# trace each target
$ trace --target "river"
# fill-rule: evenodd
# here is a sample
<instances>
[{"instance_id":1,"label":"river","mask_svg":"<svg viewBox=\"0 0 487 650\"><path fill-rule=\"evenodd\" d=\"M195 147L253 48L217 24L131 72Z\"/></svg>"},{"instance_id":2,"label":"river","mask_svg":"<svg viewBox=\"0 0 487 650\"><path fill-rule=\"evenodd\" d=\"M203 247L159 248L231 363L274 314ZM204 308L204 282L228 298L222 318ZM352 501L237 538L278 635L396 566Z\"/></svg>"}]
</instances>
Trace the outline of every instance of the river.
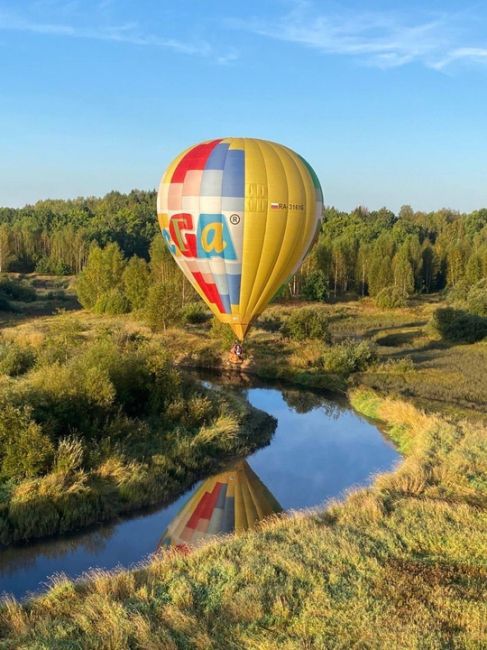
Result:
<instances>
[{"instance_id":1,"label":"river","mask_svg":"<svg viewBox=\"0 0 487 650\"><path fill-rule=\"evenodd\" d=\"M284 510L318 507L330 499L343 496L348 489L369 484L376 473L391 470L401 458L392 443L371 423L353 411L346 400L320 394L304 389L246 382L243 386L229 387L224 379L212 379L211 383L223 390L237 390L244 393L250 403L277 418L277 429L269 445L253 453L246 459L253 482L261 486L260 492L268 496ZM183 506L202 487L200 482L169 505L82 532L26 545L16 545L0 551L0 593L8 593L20 598L47 588L51 576L62 573L75 578L94 568L111 569L119 566L130 567L148 559L158 548L167 530L173 528ZM251 481L249 493L256 490ZM259 508L258 499L253 511Z\"/></svg>"}]
</instances>

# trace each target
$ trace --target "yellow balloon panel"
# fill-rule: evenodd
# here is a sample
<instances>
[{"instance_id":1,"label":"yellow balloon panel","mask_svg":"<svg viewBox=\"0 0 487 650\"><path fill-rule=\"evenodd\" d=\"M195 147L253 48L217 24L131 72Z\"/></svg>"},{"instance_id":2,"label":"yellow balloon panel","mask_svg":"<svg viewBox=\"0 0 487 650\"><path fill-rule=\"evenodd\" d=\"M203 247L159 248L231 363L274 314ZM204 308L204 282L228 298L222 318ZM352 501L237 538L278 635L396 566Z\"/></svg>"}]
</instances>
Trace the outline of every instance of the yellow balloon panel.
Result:
<instances>
[{"instance_id":1,"label":"yellow balloon panel","mask_svg":"<svg viewBox=\"0 0 487 650\"><path fill-rule=\"evenodd\" d=\"M229 323L239 338L243 338L251 323L264 308L282 283L298 268L311 244L322 214L323 200L321 188L315 173L305 160L286 147L268 141L246 138L223 138L202 143L188 149L175 159L162 178L158 195L158 216L162 234L178 265L219 320Z\"/></svg>"}]
</instances>

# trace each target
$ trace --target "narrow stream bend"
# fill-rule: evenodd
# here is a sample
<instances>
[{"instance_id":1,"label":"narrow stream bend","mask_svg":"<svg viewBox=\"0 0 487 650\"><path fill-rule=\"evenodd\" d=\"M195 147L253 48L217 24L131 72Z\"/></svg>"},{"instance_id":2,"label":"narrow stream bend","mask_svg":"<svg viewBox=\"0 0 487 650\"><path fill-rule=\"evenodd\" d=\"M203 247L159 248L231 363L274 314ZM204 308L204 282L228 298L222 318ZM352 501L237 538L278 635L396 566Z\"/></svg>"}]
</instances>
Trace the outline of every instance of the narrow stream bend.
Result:
<instances>
[{"instance_id":1,"label":"narrow stream bend","mask_svg":"<svg viewBox=\"0 0 487 650\"><path fill-rule=\"evenodd\" d=\"M162 543L193 544L204 540L209 533L244 529L249 522L271 512L319 506L331 498L343 495L348 488L370 484L376 473L390 470L400 458L392 443L384 437L376 427L353 411L345 400L324 396L305 389L256 384L224 390L241 390L252 405L274 416L279 422L270 445L255 452L237 466L196 485L168 506L83 532L21 546L14 546L0 551L0 593L14 594L18 599L47 587L51 576L62 573L75 578L93 568L111 569L119 566L130 567L148 558ZM210 382L217 384L223 381L213 377Z\"/></svg>"}]
</instances>

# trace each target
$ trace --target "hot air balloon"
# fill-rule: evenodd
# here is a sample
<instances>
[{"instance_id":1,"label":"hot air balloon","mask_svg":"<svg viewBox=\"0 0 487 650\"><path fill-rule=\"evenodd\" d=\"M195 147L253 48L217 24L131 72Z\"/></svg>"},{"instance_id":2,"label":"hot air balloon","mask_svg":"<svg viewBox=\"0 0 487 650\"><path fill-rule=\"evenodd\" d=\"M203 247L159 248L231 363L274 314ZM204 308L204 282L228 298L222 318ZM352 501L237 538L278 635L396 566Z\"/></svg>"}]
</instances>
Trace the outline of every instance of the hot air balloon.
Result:
<instances>
[{"instance_id":1,"label":"hot air balloon","mask_svg":"<svg viewBox=\"0 0 487 650\"><path fill-rule=\"evenodd\" d=\"M278 289L299 267L313 241L321 220L323 204L321 187L315 172L303 158L285 146L264 140L232 137L208 141L191 147L175 159L162 177L158 194L157 209L161 232L178 265L196 290L219 320L230 325L237 337L242 340L251 324L264 309Z\"/></svg>"},{"instance_id":2,"label":"hot air balloon","mask_svg":"<svg viewBox=\"0 0 487 650\"><path fill-rule=\"evenodd\" d=\"M267 516L282 511L280 505L250 467L245 460L237 462L233 467L204 481L169 525L162 538L160 546L174 546L184 551L198 546L216 535L243 531L255 527L256 523Z\"/></svg>"}]
</instances>

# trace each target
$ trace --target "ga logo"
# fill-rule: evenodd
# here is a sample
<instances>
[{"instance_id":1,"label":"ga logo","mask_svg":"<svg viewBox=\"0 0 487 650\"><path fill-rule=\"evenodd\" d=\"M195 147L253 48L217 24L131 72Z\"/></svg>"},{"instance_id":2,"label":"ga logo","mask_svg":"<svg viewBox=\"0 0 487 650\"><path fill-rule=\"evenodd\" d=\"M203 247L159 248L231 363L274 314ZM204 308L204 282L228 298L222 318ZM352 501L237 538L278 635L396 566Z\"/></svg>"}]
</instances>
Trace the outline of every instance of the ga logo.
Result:
<instances>
[{"instance_id":1,"label":"ga logo","mask_svg":"<svg viewBox=\"0 0 487 650\"><path fill-rule=\"evenodd\" d=\"M169 224L169 232L163 230L163 234L169 246L170 252L176 255L179 253L188 258L211 258L218 257L233 260L237 259L236 253L224 215L220 214L200 214L196 234L194 233L193 216L189 213L179 213L170 217Z\"/></svg>"}]
</instances>

